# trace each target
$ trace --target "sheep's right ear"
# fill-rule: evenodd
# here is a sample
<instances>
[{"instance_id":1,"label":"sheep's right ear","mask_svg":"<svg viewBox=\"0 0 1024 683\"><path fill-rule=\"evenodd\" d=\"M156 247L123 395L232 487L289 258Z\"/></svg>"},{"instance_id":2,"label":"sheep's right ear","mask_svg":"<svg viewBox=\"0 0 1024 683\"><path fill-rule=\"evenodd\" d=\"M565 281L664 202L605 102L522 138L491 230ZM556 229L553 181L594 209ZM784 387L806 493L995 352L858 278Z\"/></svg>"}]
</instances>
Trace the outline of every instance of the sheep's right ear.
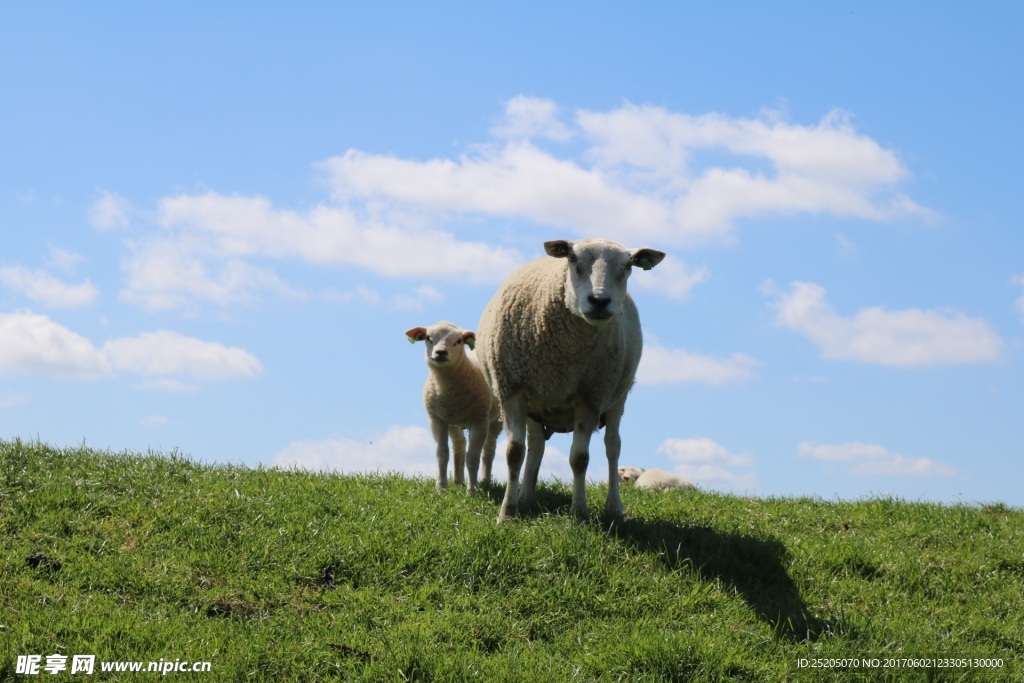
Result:
<instances>
[{"instance_id":1,"label":"sheep's right ear","mask_svg":"<svg viewBox=\"0 0 1024 683\"><path fill-rule=\"evenodd\" d=\"M468 331L463 334L463 339L465 343L471 350L475 350L475 346L476 336L473 331Z\"/></svg>"},{"instance_id":2,"label":"sheep's right ear","mask_svg":"<svg viewBox=\"0 0 1024 683\"><path fill-rule=\"evenodd\" d=\"M409 330L405 333L409 342L411 343L415 343L419 341L423 341L426 337L426 328L422 327L417 327Z\"/></svg>"},{"instance_id":3,"label":"sheep's right ear","mask_svg":"<svg viewBox=\"0 0 1024 683\"><path fill-rule=\"evenodd\" d=\"M544 245L546 253L550 256L558 258L567 258L572 252L572 242L565 240L546 241Z\"/></svg>"}]
</instances>

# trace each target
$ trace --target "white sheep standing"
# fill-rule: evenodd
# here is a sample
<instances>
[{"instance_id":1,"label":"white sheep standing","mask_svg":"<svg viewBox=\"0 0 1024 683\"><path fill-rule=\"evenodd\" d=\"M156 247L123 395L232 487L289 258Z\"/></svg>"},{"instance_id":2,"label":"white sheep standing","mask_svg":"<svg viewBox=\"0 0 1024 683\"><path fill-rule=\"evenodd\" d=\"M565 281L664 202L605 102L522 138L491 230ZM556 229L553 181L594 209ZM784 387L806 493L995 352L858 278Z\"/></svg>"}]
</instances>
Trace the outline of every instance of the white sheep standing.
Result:
<instances>
[{"instance_id":1,"label":"white sheep standing","mask_svg":"<svg viewBox=\"0 0 1024 683\"><path fill-rule=\"evenodd\" d=\"M544 242L547 256L522 266L504 282L485 309L478 327L478 351L486 380L499 399L508 440L507 457L509 475L498 521L519 515L519 506L533 505L545 438L555 431L574 433L568 461L573 471L572 511L579 516L587 515L585 481L591 436L602 424L606 429L604 440L609 469L609 489L605 507L606 515L622 516L617 467L621 445L619 425L642 353L642 336L637 309L627 291L626 282L634 265L648 271L663 260L665 253L651 249L628 249L608 239L586 239L573 242L562 240ZM527 464L520 493L519 478L524 459Z\"/></svg>"},{"instance_id":2,"label":"white sheep standing","mask_svg":"<svg viewBox=\"0 0 1024 683\"><path fill-rule=\"evenodd\" d=\"M683 477L661 469L644 469L625 466L627 467L619 467L619 479L624 484L632 482L636 488L665 491L673 489L686 490L692 490L696 487Z\"/></svg>"},{"instance_id":3,"label":"white sheep standing","mask_svg":"<svg viewBox=\"0 0 1024 683\"><path fill-rule=\"evenodd\" d=\"M482 481L490 482L497 437L501 430L500 405L488 386L473 350L476 334L443 320L428 328L416 326L405 333L411 343L424 340L426 361L429 371L423 390L423 398L436 448L438 490L446 489L449 454L448 439L450 435L454 452L454 480L458 485L464 482L464 466L468 465L469 477L468 493L473 493L477 488L479 468L482 460ZM463 430L469 428L468 450Z\"/></svg>"}]
</instances>

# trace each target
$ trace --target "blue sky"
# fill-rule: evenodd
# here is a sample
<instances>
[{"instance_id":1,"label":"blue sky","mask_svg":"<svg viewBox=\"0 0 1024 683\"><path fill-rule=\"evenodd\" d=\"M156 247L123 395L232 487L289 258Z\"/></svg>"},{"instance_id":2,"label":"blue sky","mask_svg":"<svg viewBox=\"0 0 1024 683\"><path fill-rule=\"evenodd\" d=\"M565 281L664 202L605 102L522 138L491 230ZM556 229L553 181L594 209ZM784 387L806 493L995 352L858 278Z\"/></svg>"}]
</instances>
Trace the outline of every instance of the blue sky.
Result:
<instances>
[{"instance_id":1,"label":"blue sky","mask_svg":"<svg viewBox=\"0 0 1024 683\"><path fill-rule=\"evenodd\" d=\"M542 254L545 239L604 237L670 254L657 269L630 278L645 330L645 354L623 423L623 464L676 470L708 489L767 496L802 495L849 499L891 494L913 500L1024 505L1024 243L1020 203L1023 9L1019 3L855 3L517 3L513 6L308 3L303 6L107 3L91 7L38 3L0 9L0 437L123 450L177 450L204 461L431 474L432 448L420 391L426 372L421 349L405 343L404 330L446 319L471 329L499 283L517 265ZM568 436L551 439L544 471L566 479ZM604 476L598 452L590 477Z\"/></svg>"}]
</instances>

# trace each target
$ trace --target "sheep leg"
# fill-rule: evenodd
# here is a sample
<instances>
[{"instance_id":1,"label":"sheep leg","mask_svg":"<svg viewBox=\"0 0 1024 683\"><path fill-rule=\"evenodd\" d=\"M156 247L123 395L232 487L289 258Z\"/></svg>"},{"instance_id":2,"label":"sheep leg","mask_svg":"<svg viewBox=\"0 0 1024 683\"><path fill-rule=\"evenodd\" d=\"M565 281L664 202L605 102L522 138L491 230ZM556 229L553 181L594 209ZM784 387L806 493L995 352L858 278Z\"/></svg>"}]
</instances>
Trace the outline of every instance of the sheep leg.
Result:
<instances>
[{"instance_id":1,"label":"sheep leg","mask_svg":"<svg viewBox=\"0 0 1024 683\"><path fill-rule=\"evenodd\" d=\"M468 472L468 483L467 493L471 494L475 492L477 488L479 466L484 442L487 437L488 423L485 418L481 423L472 425L469 429L469 435L468 448L466 451L466 464Z\"/></svg>"},{"instance_id":2,"label":"sheep leg","mask_svg":"<svg viewBox=\"0 0 1024 683\"><path fill-rule=\"evenodd\" d=\"M571 509L574 515L585 519L587 515L586 490L586 473L590 458L589 451L591 437L596 428L598 420L596 414L589 410L577 410L575 425L569 459L570 466L573 472L573 488Z\"/></svg>"},{"instance_id":3,"label":"sheep leg","mask_svg":"<svg viewBox=\"0 0 1024 683\"><path fill-rule=\"evenodd\" d=\"M621 519L623 515L623 507L620 495L620 479L618 469L619 458L621 449L621 441L619 429L621 418L624 411L625 400L609 409L604 415L605 419L605 430L604 441L609 470L608 485L608 492L605 507L605 516L615 519Z\"/></svg>"},{"instance_id":4,"label":"sheep leg","mask_svg":"<svg viewBox=\"0 0 1024 683\"><path fill-rule=\"evenodd\" d=\"M436 483L436 487L438 491L446 490L448 481L447 471L449 456L449 449L448 442L449 430L446 422L433 416L430 416L430 426L436 445L437 474Z\"/></svg>"},{"instance_id":5,"label":"sheep leg","mask_svg":"<svg viewBox=\"0 0 1024 683\"><path fill-rule=\"evenodd\" d=\"M486 483L490 483L492 478L492 471L496 448L496 442L502 430L502 421L499 419L489 423L487 436L482 453L482 461L483 469L480 481Z\"/></svg>"},{"instance_id":6,"label":"sheep leg","mask_svg":"<svg viewBox=\"0 0 1024 683\"><path fill-rule=\"evenodd\" d=\"M519 494L519 476L525 458L526 426L526 412L521 399L517 397L512 397L502 403L503 407L505 428L508 443L506 457L508 468L508 477L505 494L498 518L499 522L519 516L518 500Z\"/></svg>"},{"instance_id":7,"label":"sheep leg","mask_svg":"<svg viewBox=\"0 0 1024 683\"><path fill-rule=\"evenodd\" d=\"M527 417L527 446L526 465L519 497L519 505L525 508L529 508L533 506L536 500L536 487L539 475L539 471L545 449L545 441L542 425L534 420Z\"/></svg>"},{"instance_id":8,"label":"sheep leg","mask_svg":"<svg viewBox=\"0 0 1024 683\"><path fill-rule=\"evenodd\" d=\"M454 483L459 484L464 484L464 476L466 453L466 439L462 428L453 426L449 426L448 432L451 438L454 458Z\"/></svg>"}]
</instances>

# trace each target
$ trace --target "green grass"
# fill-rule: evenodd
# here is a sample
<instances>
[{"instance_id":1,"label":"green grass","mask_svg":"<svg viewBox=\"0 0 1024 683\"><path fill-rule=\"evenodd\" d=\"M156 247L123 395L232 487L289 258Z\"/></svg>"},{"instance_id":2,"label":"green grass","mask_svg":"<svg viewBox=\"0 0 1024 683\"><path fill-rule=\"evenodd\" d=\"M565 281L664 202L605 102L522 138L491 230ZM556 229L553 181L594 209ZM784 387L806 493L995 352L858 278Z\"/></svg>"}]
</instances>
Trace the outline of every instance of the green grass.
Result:
<instances>
[{"instance_id":1,"label":"green grass","mask_svg":"<svg viewBox=\"0 0 1024 683\"><path fill-rule=\"evenodd\" d=\"M14 441L0 444L0 680L79 680L80 675L15 675L17 655L94 654L99 661L210 661L211 674L168 673L171 679L234 681L407 680L429 681L787 681L791 680L1002 681L1024 674L1024 511L1003 506L944 506L879 498L847 503L805 499L751 499L707 493L669 494L625 490L626 520L613 525L595 517L583 523L569 516L570 489L557 483L540 486L540 511L512 523L495 525L502 490L495 488L470 498L460 489L437 495L432 482L392 476L345 476L201 465L175 455L113 454ZM840 664L814 671L798 667L798 660L926 658L1002 658L1002 669L942 668L871 669ZM590 487L592 507L603 505L604 487Z\"/></svg>"}]
</instances>

